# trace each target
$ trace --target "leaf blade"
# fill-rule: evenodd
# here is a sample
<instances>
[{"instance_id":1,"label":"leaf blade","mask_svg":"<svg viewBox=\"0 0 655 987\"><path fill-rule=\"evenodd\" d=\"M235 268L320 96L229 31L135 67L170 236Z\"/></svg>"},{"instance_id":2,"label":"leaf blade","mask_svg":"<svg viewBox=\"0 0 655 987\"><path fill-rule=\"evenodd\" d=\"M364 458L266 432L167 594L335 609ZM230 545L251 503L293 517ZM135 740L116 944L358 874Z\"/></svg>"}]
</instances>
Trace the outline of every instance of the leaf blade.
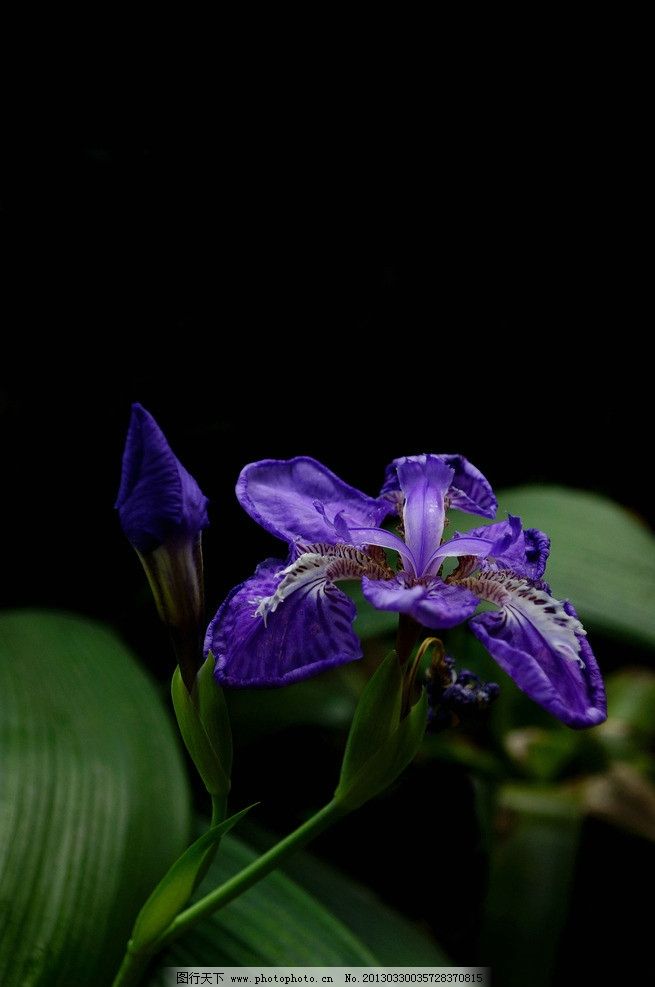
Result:
<instances>
[{"instance_id":1,"label":"leaf blade","mask_svg":"<svg viewBox=\"0 0 655 987\"><path fill-rule=\"evenodd\" d=\"M131 942L132 950L140 950L154 942L187 903L193 893L198 876L206 862L208 854L212 852L223 836L227 834L253 807L249 806L213 827L191 845L175 862L153 891L139 913L133 931Z\"/></svg>"},{"instance_id":2,"label":"leaf blade","mask_svg":"<svg viewBox=\"0 0 655 987\"><path fill-rule=\"evenodd\" d=\"M165 966L186 965L277 965L286 966L319 965L379 965L375 955L348 927L286 875L277 870L190 931L161 956L146 982L151 987L163 987L166 983ZM197 893L200 897L248 865L257 855L246 843L231 835L224 839L221 852L213 863Z\"/></svg>"},{"instance_id":3,"label":"leaf blade","mask_svg":"<svg viewBox=\"0 0 655 987\"><path fill-rule=\"evenodd\" d=\"M348 737L342 765L339 788L347 788L351 781L398 727L401 709L403 680L399 662L395 652L391 652L380 664L366 685L359 699Z\"/></svg>"},{"instance_id":4,"label":"leaf blade","mask_svg":"<svg viewBox=\"0 0 655 987\"><path fill-rule=\"evenodd\" d=\"M0 747L3 766L3 785L0 797L0 842L8 847L0 876L0 910L4 913L0 938L0 981L5 987L37 985L47 969L48 984L108 983L113 966L117 966L138 905L185 844L189 826L189 795L179 750L157 693L122 643L106 628L75 616L37 611L24 611L0 615L0 686L4 699L0 713ZM155 826L155 819L166 812L166 827Z\"/></svg>"}]
</instances>

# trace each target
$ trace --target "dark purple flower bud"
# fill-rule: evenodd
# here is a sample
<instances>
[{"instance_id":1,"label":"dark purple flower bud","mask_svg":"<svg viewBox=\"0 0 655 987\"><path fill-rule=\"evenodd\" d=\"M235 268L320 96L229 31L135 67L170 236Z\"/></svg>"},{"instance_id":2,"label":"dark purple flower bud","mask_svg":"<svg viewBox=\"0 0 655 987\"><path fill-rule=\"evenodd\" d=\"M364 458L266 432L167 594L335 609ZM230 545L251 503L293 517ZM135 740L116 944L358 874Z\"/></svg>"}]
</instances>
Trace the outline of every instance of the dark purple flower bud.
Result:
<instances>
[{"instance_id":1,"label":"dark purple flower bud","mask_svg":"<svg viewBox=\"0 0 655 987\"><path fill-rule=\"evenodd\" d=\"M208 525L207 500L195 480L185 469L171 450L163 433L152 416L139 404L134 403L123 458L121 483L116 503L122 527L131 544L141 553L147 553L172 540L194 538Z\"/></svg>"},{"instance_id":2,"label":"dark purple flower bud","mask_svg":"<svg viewBox=\"0 0 655 987\"><path fill-rule=\"evenodd\" d=\"M146 572L161 618L169 628L185 683L191 690L201 650L200 639L203 617L203 578L201 544L201 532L208 524L207 501L194 478L188 473L171 450L163 433L152 416L140 404L134 404L123 459L121 483L116 504L123 530L138 554Z\"/></svg>"}]
</instances>

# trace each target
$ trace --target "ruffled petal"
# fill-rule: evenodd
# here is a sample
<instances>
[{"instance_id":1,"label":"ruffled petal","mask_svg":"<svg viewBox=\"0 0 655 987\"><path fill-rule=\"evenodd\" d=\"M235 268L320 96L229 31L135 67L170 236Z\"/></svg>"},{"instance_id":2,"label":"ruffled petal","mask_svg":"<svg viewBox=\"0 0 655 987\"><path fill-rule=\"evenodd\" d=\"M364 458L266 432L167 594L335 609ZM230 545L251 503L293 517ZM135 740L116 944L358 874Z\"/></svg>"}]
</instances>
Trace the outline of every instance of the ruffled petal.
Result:
<instances>
[{"instance_id":1,"label":"ruffled petal","mask_svg":"<svg viewBox=\"0 0 655 987\"><path fill-rule=\"evenodd\" d=\"M152 416L139 404L134 403L123 457L121 482L116 504L122 527L131 544L141 553L149 553L170 540L193 539L208 525L207 500L195 480L185 469L172 451L163 433Z\"/></svg>"},{"instance_id":2,"label":"ruffled petal","mask_svg":"<svg viewBox=\"0 0 655 987\"><path fill-rule=\"evenodd\" d=\"M497 510L497 500L489 483L482 473L460 454L434 454L439 459L453 470L453 479L448 495L449 505L462 511L493 519ZM381 493L386 496L394 507L394 494L401 489L398 477L398 465L407 460L424 460L426 455L395 459L386 469L384 484Z\"/></svg>"},{"instance_id":3,"label":"ruffled petal","mask_svg":"<svg viewBox=\"0 0 655 987\"><path fill-rule=\"evenodd\" d=\"M208 628L205 643L205 654L211 652L216 660L215 675L220 684L235 687L266 687L286 685L312 676L326 669L360 658L362 653L360 643L351 626L357 611L352 601L320 573L314 581L305 580L298 590L285 597L280 604L266 613L266 617L257 614L262 599L273 598L280 585L285 563L269 558L258 567L253 577L236 587L224 601Z\"/></svg>"},{"instance_id":4,"label":"ruffled petal","mask_svg":"<svg viewBox=\"0 0 655 987\"><path fill-rule=\"evenodd\" d=\"M524 581L518 581L519 590L510 586L510 597L498 611L479 614L470 621L470 627L497 662L514 680L519 688L561 721L574 728L583 728L596 725L606 719L606 698L600 670L572 605L551 599L543 590L532 587Z\"/></svg>"},{"instance_id":5,"label":"ruffled petal","mask_svg":"<svg viewBox=\"0 0 655 987\"><path fill-rule=\"evenodd\" d=\"M425 627L444 629L454 626L469 618L476 608L480 599L467 589L454 585L447 584L435 577L427 581L416 583L406 573L400 572L393 579L381 580L366 577L361 581L364 597L377 609L395 611L408 614Z\"/></svg>"},{"instance_id":6,"label":"ruffled petal","mask_svg":"<svg viewBox=\"0 0 655 987\"><path fill-rule=\"evenodd\" d=\"M510 535L512 527L518 520L510 515L508 519L485 527L479 527L467 533L466 538L477 537L484 539L495 538L498 542L490 554L491 558L485 558L482 568L508 569L518 576L532 580L540 580L544 573L550 550L550 538L543 532L535 528L520 530L515 538L510 537L506 545L501 545L500 540L505 534Z\"/></svg>"},{"instance_id":7,"label":"ruffled petal","mask_svg":"<svg viewBox=\"0 0 655 987\"><path fill-rule=\"evenodd\" d=\"M497 500L489 482L481 472L464 457L458 454L438 454L441 459L454 470L454 476L449 496L449 505L464 512L475 514L491 519L495 517L497 509Z\"/></svg>"},{"instance_id":8,"label":"ruffled petal","mask_svg":"<svg viewBox=\"0 0 655 987\"><path fill-rule=\"evenodd\" d=\"M522 535L520 518L510 515L507 521L485 527L466 534L455 534L454 538L440 545L433 555L428 564L429 571L436 571L446 557L471 556L478 559L485 560L489 557L498 558L503 557L513 546Z\"/></svg>"},{"instance_id":9,"label":"ruffled petal","mask_svg":"<svg viewBox=\"0 0 655 987\"><path fill-rule=\"evenodd\" d=\"M239 501L248 514L266 530L277 537L291 542L299 538L312 542L334 543L345 540L348 527L377 527L392 510L386 498L372 498L345 483L323 465L309 457L297 457L289 460L266 460L248 464L241 473L235 490Z\"/></svg>"}]
</instances>

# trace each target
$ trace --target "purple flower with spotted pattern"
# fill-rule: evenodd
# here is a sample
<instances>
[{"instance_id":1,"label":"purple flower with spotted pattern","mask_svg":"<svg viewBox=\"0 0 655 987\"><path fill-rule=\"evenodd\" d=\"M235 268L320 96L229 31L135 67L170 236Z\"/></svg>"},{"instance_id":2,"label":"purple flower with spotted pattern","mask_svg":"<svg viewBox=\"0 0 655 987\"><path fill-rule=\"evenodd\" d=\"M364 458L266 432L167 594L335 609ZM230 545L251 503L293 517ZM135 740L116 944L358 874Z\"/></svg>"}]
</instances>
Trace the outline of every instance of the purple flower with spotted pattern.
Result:
<instances>
[{"instance_id":1,"label":"purple flower with spotted pattern","mask_svg":"<svg viewBox=\"0 0 655 987\"><path fill-rule=\"evenodd\" d=\"M604 686L584 630L569 602L556 601L542 579L549 551L548 537L536 529L524 530L517 516L443 540L449 506L493 520L498 505L487 479L461 455L425 454L397 459L388 467L381 495L372 498L343 482L324 466L307 456L284 461L268 460L245 466L237 485L237 496L244 509L266 530L289 543L287 562L269 558L227 597L208 628L204 649L215 657L217 681L230 686L278 686L301 680L321 671L361 657L361 645L353 629L355 605L335 584L340 580L361 579L364 596L375 608L398 612L431 629L447 629L471 617L471 628L499 664L528 695L570 726L585 727L601 722L606 716ZM482 600L495 604L498 610L474 615ZM381 526L392 514L399 518L396 532ZM455 571L444 572L445 561L457 559Z\"/></svg>"}]
</instances>

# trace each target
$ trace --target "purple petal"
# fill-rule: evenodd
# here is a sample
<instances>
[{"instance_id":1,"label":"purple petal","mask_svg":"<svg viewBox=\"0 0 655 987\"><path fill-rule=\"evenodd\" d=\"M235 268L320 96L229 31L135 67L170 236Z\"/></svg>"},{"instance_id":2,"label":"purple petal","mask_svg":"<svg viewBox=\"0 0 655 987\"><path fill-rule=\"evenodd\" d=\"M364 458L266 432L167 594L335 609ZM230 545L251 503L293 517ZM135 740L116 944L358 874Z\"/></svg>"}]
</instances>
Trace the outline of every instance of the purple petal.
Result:
<instances>
[{"instance_id":1,"label":"purple petal","mask_svg":"<svg viewBox=\"0 0 655 987\"><path fill-rule=\"evenodd\" d=\"M462 511L493 519L497 510L497 500L489 483L481 472L460 454L435 454L437 458L453 469L454 475L448 497L449 505ZM382 490L383 495L391 495L400 489L397 471L399 465L405 459L396 459L385 470L385 480ZM424 460L424 456L406 457L415 460ZM390 498L392 505L394 500Z\"/></svg>"},{"instance_id":2,"label":"purple petal","mask_svg":"<svg viewBox=\"0 0 655 987\"><path fill-rule=\"evenodd\" d=\"M510 539L506 546L497 544L491 554L493 558L485 561L483 568L492 565L498 569L509 569L519 576L532 580L539 580L543 576L550 551L550 539L545 533L537 529L524 529L514 540ZM479 537L485 539L492 537L499 539L505 534L510 535L512 524L518 520L509 515L508 520L469 531L465 537Z\"/></svg>"},{"instance_id":3,"label":"purple petal","mask_svg":"<svg viewBox=\"0 0 655 987\"><path fill-rule=\"evenodd\" d=\"M133 404L123 460L121 483L116 503L122 527L131 544L141 553L149 553L168 541L178 538L194 538L208 525L207 500L195 480L184 468L172 451L163 433L152 416L140 404Z\"/></svg>"},{"instance_id":4,"label":"purple petal","mask_svg":"<svg viewBox=\"0 0 655 987\"><path fill-rule=\"evenodd\" d=\"M251 517L270 533L290 542L300 538L312 542L334 543L341 540L348 527L377 527L392 510L386 499L370 497L345 483L323 465L310 457L297 457L289 460L266 460L249 464L241 472L236 489L239 502Z\"/></svg>"},{"instance_id":5,"label":"purple petal","mask_svg":"<svg viewBox=\"0 0 655 987\"><path fill-rule=\"evenodd\" d=\"M221 606L208 628L205 643L205 654L211 651L216 660L215 676L220 683L234 687L281 686L310 677L324 670L361 657L360 643L351 626L356 613L353 602L333 584L321 579L288 596L266 619L255 615L260 599L273 596L280 583L280 574L285 568L285 563L269 558L258 567L253 577L235 588Z\"/></svg>"},{"instance_id":6,"label":"purple petal","mask_svg":"<svg viewBox=\"0 0 655 987\"><path fill-rule=\"evenodd\" d=\"M510 550L522 535L520 518L510 515L507 521L481 528L463 535L457 534L449 541L442 544L433 555L428 564L430 569L438 568L444 558L451 557L473 556L482 559L492 556L496 559L501 557Z\"/></svg>"},{"instance_id":7,"label":"purple petal","mask_svg":"<svg viewBox=\"0 0 655 987\"><path fill-rule=\"evenodd\" d=\"M597 725L606 719L606 700L602 677L590 645L584 635L575 633L578 655L582 663L564 656L559 638L563 627L555 625L551 634L544 624L544 615L540 614L535 625L526 608L521 610L514 606L505 606L499 611L480 614L470 621L471 628L500 666L511 676L522 691L560 720L575 729ZM577 617L574 608L567 601L562 608L572 619Z\"/></svg>"},{"instance_id":8,"label":"purple petal","mask_svg":"<svg viewBox=\"0 0 655 987\"><path fill-rule=\"evenodd\" d=\"M491 519L495 517L497 509L497 501L489 482L477 468L461 455L457 454L438 454L441 459L454 470L454 476L449 496L450 506L464 512L480 515Z\"/></svg>"},{"instance_id":9,"label":"purple petal","mask_svg":"<svg viewBox=\"0 0 655 987\"><path fill-rule=\"evenodd\" d=\"M408 614L426 627L443 629L455 626L472 615L480 599L466 588L448 584L435 577L425 582L416 583L405 573L400 573L391 580L373 580L367 577L362 580L362 587L365 598L377 609L395 611Z\"/></svg>"},{"instance_id":10,"label":"purple petal","mask_svg":"<svg viewBox=\"0 0 655 987\"><path fill-rule=\"evenodd\" d=\"M384 529L351 527L348 531L351 543L359 548L366 546L375 546L385 548L397 552L403 560L405 567L411 571L416 572L416 565L414 557L405 543L398 535Z\"/></svg>"},{"instance_id":11,"label":"purple petal","mask_svg":"<svg viewBox=\"0 0 655 987\"><path fill-rule=\"evenodd\" d=\"M429 560L440 544L445 522L445 495L449 488L454 472L435 456L425 455L417 457L408 457L397 461L398 480L404 499L403 516L405 541L415 561L416 575L422 576Z\"/></svg>"}]
</instances>

